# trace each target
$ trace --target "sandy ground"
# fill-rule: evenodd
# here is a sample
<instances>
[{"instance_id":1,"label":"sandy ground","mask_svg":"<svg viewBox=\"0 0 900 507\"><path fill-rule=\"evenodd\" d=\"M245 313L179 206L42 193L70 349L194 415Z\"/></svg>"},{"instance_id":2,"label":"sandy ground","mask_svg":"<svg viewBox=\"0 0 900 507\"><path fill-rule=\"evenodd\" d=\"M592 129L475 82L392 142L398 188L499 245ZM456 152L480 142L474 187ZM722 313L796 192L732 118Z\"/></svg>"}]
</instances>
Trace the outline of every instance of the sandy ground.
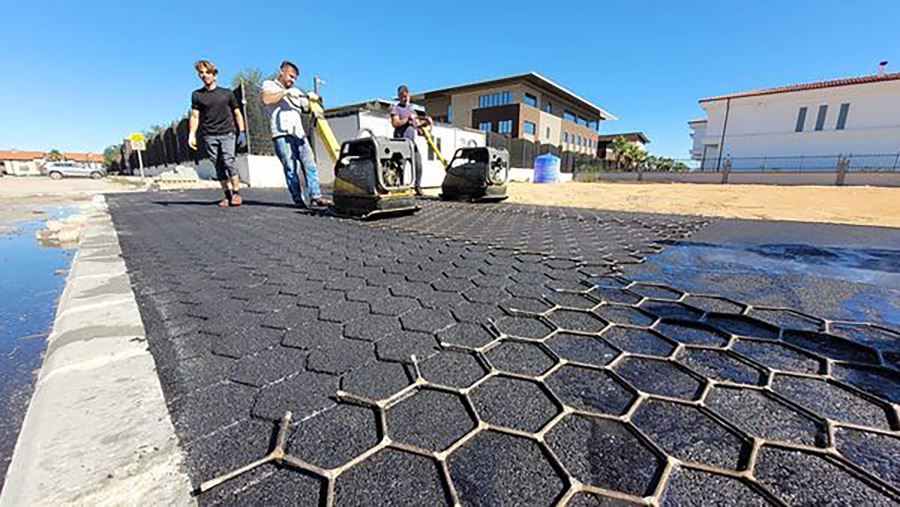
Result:
<instances>
[{"instance_id":1,"label":"sandy ground","mask_svg":"<svg viewBox=\"0 0 900 507\"><path fill-rule=\"evenodd\" d=\"M876 226L900 227L900 188L739 185L599 183L564 183L549 185L539 185L527 183L512 183L509 190L510 202L568 206L623 211L683 214L748 219L800 221Z\"/></svg>"},{"instance_id":2,"label":"sandy ground","mask_svg":"<svg viewBox=\"0 0 900 507\"><path fill-rule=\"evenodd\" d=\"M79 206L90 201L93 195L104 192L117 192L133 190L136 186L108 179L95 180L85 179L65 179L56 181L43 177L29 177L25 178L3 177L0 181L0 233L12 230L11 223L26 220L46 220L49 212L54 208L60 206Z\"/></svg>"}]
</instances>

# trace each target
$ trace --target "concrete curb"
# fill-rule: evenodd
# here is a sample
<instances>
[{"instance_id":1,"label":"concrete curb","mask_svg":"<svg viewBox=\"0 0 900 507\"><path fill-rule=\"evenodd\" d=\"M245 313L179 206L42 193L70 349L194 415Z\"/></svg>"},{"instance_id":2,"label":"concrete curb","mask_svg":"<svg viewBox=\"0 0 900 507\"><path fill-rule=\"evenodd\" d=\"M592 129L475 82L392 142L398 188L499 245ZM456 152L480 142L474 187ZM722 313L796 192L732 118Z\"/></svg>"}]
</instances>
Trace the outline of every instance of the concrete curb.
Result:
<instances>
[{"instance_id":1,"label":"concrete curb","mask_svg":"<svg viewBox=\"0 0 900 507\"><path fill-rule=\"evenodd\" d=\"M42 366L0 497L0 506L80 504L101 505L118 504L195 505L191 484L183 468L183 456L166 406L153 359L147 347L144 328L121 253L117 235L103 196L94 196L94 206L86 212L86 226L63 292Z\"/></svg>"}]
</instances>

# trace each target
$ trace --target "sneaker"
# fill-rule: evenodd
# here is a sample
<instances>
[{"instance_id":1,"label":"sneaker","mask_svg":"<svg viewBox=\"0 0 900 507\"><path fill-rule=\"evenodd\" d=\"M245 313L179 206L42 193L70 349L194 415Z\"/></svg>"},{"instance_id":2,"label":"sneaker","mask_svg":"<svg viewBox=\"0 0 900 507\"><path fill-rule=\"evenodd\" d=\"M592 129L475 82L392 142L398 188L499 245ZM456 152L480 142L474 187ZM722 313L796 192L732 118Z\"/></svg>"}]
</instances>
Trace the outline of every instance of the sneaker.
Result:
<instances>
[{"instance_id":1,"label":"sneaker","mask_svg":"<svg viewBox=\"0 0 900 507\"><path fill-rule=\"evenodd\" d=\"M242 202L242 198L240 194L233 194L231 205L235 207L237 207L241 206Z\"/></svg>"},{"instance_id":2,"label":"sneaker","mask_svg":"<svg viewBox=\"0 0 900 507\"><path fill-rule=\"evenodd\" d=\"M332 205L333 203L331 200L321 197L312 200L312 204L316 206L323 207L327 207Z\"/></svg>"},{"instance_id":3,"label":"sneaker","mask_svg":"<svg viewBox=\"0 0 900 507\"><path fill-rule=\"evenodd\" d=\"M230 202L228 198L225 198L218 202L218 206L221 208L226 208L230 206Z\"/></svg>"}]
</instances>

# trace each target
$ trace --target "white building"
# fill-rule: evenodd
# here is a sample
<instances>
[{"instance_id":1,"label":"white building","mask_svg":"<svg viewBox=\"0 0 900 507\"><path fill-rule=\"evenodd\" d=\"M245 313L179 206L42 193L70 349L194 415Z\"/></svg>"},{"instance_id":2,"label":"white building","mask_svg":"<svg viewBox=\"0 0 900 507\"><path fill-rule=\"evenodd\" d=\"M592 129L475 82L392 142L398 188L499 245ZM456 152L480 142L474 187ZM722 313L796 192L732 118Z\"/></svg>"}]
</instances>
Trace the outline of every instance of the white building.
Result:
<instances>
[{"instance_id":1,"label":"white building","mask_svg":"<svg viewBox=\"0 0 900 507\"><path fill-rule=\"evenodd\" d=\"M850 167L857 169L897 169L900 162L900 73L887 73L883 61L878 74L742 92L702 99L699 104L707 112L707 118L689 121L693 143L691 155L706 170L718 170L729 158L733 169L805 170L835 170L839 157L849 157Z\"/></svg>"}]
</instances>

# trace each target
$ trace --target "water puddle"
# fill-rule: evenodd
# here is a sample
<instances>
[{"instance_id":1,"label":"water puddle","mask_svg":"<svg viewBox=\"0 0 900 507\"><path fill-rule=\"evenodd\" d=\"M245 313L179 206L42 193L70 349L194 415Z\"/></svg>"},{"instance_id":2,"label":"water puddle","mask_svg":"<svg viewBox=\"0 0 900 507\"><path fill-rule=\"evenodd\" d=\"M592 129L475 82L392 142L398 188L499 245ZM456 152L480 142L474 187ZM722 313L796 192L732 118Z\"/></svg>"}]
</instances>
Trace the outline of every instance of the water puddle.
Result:
<instances>
[{"instance_id":1,"label":"water puddle","mask_svg":"<svg viewBox=\"0 0 900 507\"><path fill-rule=\"evenodd\" d=\"M71 248L49 248L42 246L35 235L47 225L43 219L0 224L0 237L0 488L3 483L19 430L33 390L36 374L40 366L48 335L52 326L58 301L66 282L66 278L75 250ZM57 207L48 210L47 218L59 220L76 211L69 207Z\"/></svg>"}]
</instances>

